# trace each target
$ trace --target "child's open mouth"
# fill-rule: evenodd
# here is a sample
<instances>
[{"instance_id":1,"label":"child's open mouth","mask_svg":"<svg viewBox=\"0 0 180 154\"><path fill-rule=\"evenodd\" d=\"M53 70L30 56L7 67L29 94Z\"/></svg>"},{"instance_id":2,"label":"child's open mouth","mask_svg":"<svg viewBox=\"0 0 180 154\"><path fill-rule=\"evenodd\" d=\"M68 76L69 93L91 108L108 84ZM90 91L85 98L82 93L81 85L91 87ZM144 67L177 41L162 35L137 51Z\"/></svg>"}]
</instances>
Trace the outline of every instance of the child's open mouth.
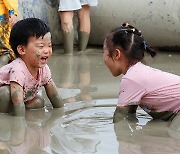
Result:
<instances>
[{"instance_id":1,"label":"child's open mouth","mask_svg":"<svg viewBox=\"0 0 180 154\"><path fill-rule=\"evenodd\" d=\"M41 62L43 63L47 63L47 61L48 57L46 56L42 57L41 58Z\"/></svg>"}]
</instances>

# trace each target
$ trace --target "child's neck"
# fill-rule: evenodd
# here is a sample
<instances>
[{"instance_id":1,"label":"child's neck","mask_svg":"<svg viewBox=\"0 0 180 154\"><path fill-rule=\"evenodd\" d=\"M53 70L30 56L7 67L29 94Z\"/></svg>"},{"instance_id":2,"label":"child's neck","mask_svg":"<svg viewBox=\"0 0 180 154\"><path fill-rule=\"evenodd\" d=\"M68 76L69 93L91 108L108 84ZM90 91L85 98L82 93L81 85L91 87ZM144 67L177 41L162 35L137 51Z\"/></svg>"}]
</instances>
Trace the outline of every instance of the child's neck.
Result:
<instances>
[{"instance_id":1,"label":"child's neck","mask_svg":"<svg viewBox=\"0 0 180 154\"><path fill-rule=\"evenodd\" d=\"M131 67L137 63L138 62L140 61L134 61L130 63L131 62L127 61L124 63L124 67L123 74L127 74L126 73L129 69Z\"/></svg>"},{"instance_id":2,"label":"child's neck","mask_svg":"<svg viewBox=\"0 0 180 154\"><path fill-rule=\"evenodd\" d=\"M133 66L140 61L135 61L127 65L127 71L125 72L127 72L129 68Z\"/></svg>"},{"instance_id":3,"label":"child's neck","mask_svg":"<svg viewBox=\"0 0 180 154\"><path fill-rule=\"evenodd\" d=\"M30 67L27 65L26 65L29 71L33 77L37 80L38 79L39 69L40 68L36 68Z\"/></svg>"},{"instance_id":4,"label":"child's neck","mask_svg":"<svg viewBox=\"0 0 180 154\"><path fill-rule=\"evenodd\" d=\"M30 63L28 63L24 57L20 57L24 62L28 70L33 77L37 80L38 78L39 72L39 68L37 67L32 66Z\"/></svg>"},{"instance_id":5,"label":"child's neck","mask_svg":"<svg viewBox=\"0 0 180 154\"><path fill-rule=\"evenodd\" d=\"M35 79L38 80L39 70L34 71L36 70L32 71L34 72L30 72Z\"/></svg>"}]
</instances>

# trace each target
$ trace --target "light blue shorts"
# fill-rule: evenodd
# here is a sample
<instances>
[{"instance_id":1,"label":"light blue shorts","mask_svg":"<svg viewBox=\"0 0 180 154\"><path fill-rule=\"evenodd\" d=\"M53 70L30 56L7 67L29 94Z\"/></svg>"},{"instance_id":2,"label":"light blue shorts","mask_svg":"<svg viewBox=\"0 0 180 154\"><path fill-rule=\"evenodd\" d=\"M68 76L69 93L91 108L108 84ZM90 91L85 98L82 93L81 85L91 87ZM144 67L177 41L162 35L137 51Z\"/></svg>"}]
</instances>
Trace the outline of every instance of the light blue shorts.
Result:
<instances>
[{"instance_id":1,"label":"light blue shorts","mask_svg":"<svg viewBox=\"0 0 180 154\"><path fill-rule=\"evenodd\" d=\"M81 9L83 5L96 6L97 6L98 2L98 0L60 0L59 4L59 8L58 11L72 11Z\"/></svg>"}]
</instances>

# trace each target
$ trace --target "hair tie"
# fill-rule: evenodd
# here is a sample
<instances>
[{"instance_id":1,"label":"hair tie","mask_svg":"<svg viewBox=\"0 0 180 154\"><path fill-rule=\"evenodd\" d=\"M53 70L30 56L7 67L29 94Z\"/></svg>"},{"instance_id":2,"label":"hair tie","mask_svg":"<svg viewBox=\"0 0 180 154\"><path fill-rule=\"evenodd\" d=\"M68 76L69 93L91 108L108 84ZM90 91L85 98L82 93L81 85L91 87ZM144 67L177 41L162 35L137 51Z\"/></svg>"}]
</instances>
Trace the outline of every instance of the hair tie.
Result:
<instances>
[{"instance_id":1,"label":"hair tie","mask_svg":"<svg viewBox=\"0 0 180 154\"><path fill-rule=\"evenodd\" d=\"M120 24L120 28L123 28L125 26L121 25Z\"/></svg>"},{"instance_id":2,"label":"hair tie","mask_svg":"<svg viewBox=\"0 0 180 154\"><path fill-rule=\"evenodd\" d=\"M126 27L124 28L128 28L129 24L130 23L125 22L127 23L123 23L120 27L123 28Z\"/></svg>"},{"instance_id":3,"label":"hair tie","mask_svg":"<svg viewBox=\"0 0 180 154\"><path fill-rule=\"evenodd\" d=\"M145 51L147 49L148 45L144 40L143 42Z\"/></svg>"}]
</instances>

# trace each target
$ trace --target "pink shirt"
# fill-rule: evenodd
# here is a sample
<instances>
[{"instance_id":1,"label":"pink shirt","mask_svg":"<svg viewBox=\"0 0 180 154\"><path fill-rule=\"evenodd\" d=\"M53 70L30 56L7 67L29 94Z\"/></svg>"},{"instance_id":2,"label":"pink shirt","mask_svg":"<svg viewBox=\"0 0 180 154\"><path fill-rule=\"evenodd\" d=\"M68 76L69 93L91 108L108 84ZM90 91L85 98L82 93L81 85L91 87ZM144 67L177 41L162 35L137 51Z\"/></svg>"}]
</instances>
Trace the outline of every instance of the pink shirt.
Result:
<instances>
[{"instance_id":1,"label":"pink shirt","mask_svg":"<svg viewBox=\"0 0 180 154\"><path fill-rule=\"evenodd\" d=\"M138 62L138 63L131 67L127 72L122 78L120 85L120 92L119 97L118 106L136 105L140 105L146 112L151 112L152 110L158 112L169 111L178 112L180 109L180 76L179 76L156 69L153 68L145 65L140 62Z\"/></svg>"},{"instance_id":2,"label":"pink shirt","mask_svg":"<svg viewBox=\"0 0 180 154\"><path fill-rule=\"evenodd\" d=\"M39 68L38 80L35 79L31 74L27 68L26 65L22 59L18 58L17 58L9 64L4 66L0 68L0 86L5 85L9 85L11 81L17 82L17 83L23 87L24 93L24 101L32 100L37 94L41 86L43 86L50 83L52 79L51 78L51 73L49 68L46 64L43 68Z\"/></svg>"}]
</instances>

